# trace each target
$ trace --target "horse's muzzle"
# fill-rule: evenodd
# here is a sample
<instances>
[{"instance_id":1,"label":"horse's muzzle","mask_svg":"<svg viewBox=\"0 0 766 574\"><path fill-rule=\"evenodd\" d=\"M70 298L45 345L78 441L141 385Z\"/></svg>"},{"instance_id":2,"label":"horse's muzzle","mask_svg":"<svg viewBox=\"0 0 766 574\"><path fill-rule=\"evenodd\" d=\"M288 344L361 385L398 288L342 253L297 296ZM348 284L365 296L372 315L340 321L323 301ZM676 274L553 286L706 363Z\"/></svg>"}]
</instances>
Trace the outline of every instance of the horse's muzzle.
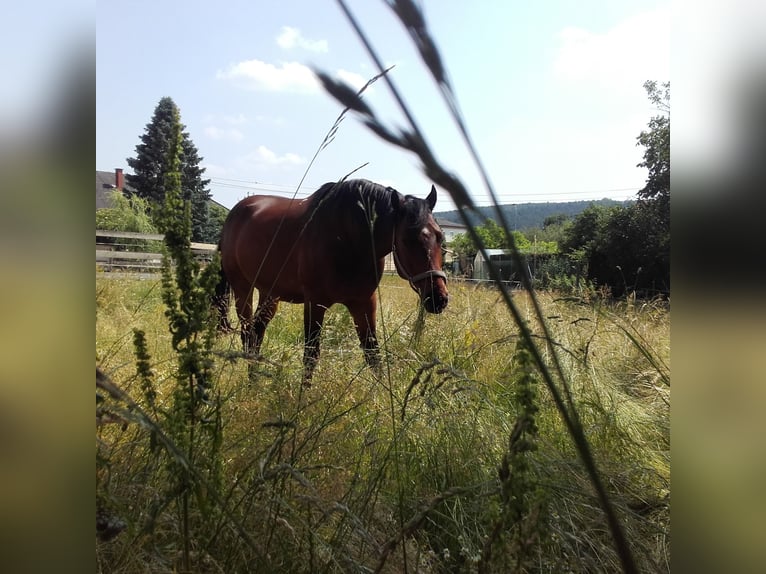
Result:
<instances>
[{"instance_id":1,"label":"horse's muzzle","mask_svg":"<svg viewBox=\"0 0 766 574\"><path fill-rule=\"evenodd\" d=\"M449 299L446 289L443 293L440 289L433 289L428 293L424 294L421 298L422 303L427 312L437 314L441 313L447 306Z\"/></svg>"}]
</instances>

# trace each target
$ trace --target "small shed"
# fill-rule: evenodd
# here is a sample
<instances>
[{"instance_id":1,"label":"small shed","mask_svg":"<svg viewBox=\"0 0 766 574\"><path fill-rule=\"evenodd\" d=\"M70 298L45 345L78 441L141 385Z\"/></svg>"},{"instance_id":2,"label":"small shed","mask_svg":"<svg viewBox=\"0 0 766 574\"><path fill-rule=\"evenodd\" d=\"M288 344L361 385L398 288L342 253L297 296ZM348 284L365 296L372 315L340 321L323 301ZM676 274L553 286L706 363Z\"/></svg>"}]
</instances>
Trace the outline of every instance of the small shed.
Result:
<instances>
[{"instance_id":1,"label":"small shed","mask_svg":"<svg viewBox=\"0 0 766 574\"><path fill-rule=\"evenodd\" d=\"M511 254L509 250L501 249L488 249L486 253L499 270L501 280L506 281L512 280L514 273L514 269ZM480 250L474 258L473 271L473 279L486 280L490 280L491 276L489 271L489 267Z\"/></svg>"}]
</instances>

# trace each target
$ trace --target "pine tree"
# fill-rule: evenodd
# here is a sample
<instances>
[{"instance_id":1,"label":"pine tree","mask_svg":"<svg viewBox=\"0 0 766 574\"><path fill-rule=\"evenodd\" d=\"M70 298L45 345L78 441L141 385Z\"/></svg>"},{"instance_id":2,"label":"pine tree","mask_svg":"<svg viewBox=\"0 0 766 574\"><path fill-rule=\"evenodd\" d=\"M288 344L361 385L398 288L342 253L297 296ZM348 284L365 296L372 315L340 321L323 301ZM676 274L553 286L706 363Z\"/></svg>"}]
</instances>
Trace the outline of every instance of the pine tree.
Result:
<instances>
[{"instance_id":1,"label":"pine tree","mask_svg":"<svg viewBox=\"0 0 766 574\"><path fill-rule=\"evenodd\" d=\"M137 195L150 201L156 213L165 202L165 176L169 170L168 162L169 150L177 123L181 132L181 151L180 155L181 171L182 199L190 201L192 213L192 241L201 241L205 239L205 234L208 227L208 202L210 194L207 188L210 180L202 178L205 169L199 166L202 160L184 125L180 123L180 110L170 97L163 97L155 109L151 122L146 125L140 144L136 146L136 157L126 159L134 174L126 174L126 182L135 189Z\"/></svg>"},{"instance_id":2,"label":"pine tree","mask_svg":"<svg viewBox=\"0 0 766 574\"><path fill-rule=\"evenodd\" d=\"M202 179L205 169L199 165L203 158L199 157L198 152L191 140L188 133L182 131L181 150L181 180L183 199L191 201L192 231L192 241L206 241L209 216L208 200L212 197L207 189L210 179Z\"/></svg>"}]
</instances>

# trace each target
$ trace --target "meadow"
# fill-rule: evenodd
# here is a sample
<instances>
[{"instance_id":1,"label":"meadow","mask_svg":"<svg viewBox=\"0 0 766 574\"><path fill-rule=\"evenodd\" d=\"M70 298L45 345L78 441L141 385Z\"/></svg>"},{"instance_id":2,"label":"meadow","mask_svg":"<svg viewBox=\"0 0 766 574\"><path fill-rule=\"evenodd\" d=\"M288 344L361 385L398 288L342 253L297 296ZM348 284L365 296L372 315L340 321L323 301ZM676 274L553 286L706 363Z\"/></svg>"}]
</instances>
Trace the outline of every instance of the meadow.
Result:
<instances>
[{"instance_id":1,"label":"meadow","mask_svg":"<svg viewBox=\"0 0 766 574\"><path fill-rule=\"evenodd\" d=\"M97 433L97 501L122 530L112 540L96 542L98 572L447 572L616 572L621 568L603 512L561 417L518 337L518 329L495 288L452 280L449 305L441 316L420 316L416 294L399 278L387 275L380 284L378 332L385 361L381 377L365 366L349 313L339 305L328 312L322 337L322 354L310 388L302 386L302 306L283 304L268 330L259 361L241 356L238 334L219 335L211 357L212 380L207 390L212 416L197 421L196 432L207 437L206 448L174 449L168 438L176 435L167 425L178 394L178 365L158 280L96 278L96 365L128 398L105 397ZM550 332L552 345L536 329L529 295L521 290L512 294L545 354L557 353L601 477L623 527L639 572L670 572L670 504L670 315L667 302L537 293ZM195 479L188 498L179 499L178 468L191 469ZM144 359L136 357L134 328L145 332Z\"/></svg>"}]
</instances>

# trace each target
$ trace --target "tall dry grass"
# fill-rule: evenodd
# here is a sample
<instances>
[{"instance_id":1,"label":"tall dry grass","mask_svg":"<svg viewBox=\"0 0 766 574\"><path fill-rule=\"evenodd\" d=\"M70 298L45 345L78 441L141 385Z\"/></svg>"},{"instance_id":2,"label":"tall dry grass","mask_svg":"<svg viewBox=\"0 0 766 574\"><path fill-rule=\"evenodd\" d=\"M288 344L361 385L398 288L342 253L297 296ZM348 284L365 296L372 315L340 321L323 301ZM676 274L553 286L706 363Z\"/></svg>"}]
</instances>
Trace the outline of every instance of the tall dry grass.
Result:
<instances>
[{"instance_id":1,"label":"tall dry grass","mask_svg":"<svg viewBox=\"0 0 766 574\"><path fill-rule=\"evenodd\" d=\"M323 353L311 389L302 387L302 307L284 304L268 330L263 349L265 360L250 367L238 354L238 335L218 339L215 368L216 387L222 395L222 476L218 492L199 492L212 510L190 517L192 570L198 572L384 572L505 571L520 566L523 571L612 572L621 568L595 494L553 402L541 388L537 393L537 449L525 455L529 463L528 511L520 524L502 529L489 559L483 559L486 541L505 513L499 469L519 415L517 358L518 331L495 289L452 282L450 307L441 316L429 318L416 338L417 298L402 280L386 276L380 290L380 332L386 365L380 380L365 366L349 315L341 306L330 309L323 335ZM585 301L538 293L553 339L572 382L572 394L598 464L641 571L669 571L669 315L661 303ZM100 426L98 490L108 509L128 525L120 536L97 545L98 569L104 572L178 572L184 543L173 504L162 505L167 478L146 421L128 416L129 423ZM141 404L132 340L134 327L145 331L161 409L171 403L175 364L158 282L99 279L97 283L96 362L121 389ZM523 314L535 312L526 293L517 291L513 296Z\"/></svg>"}]
</instances>

